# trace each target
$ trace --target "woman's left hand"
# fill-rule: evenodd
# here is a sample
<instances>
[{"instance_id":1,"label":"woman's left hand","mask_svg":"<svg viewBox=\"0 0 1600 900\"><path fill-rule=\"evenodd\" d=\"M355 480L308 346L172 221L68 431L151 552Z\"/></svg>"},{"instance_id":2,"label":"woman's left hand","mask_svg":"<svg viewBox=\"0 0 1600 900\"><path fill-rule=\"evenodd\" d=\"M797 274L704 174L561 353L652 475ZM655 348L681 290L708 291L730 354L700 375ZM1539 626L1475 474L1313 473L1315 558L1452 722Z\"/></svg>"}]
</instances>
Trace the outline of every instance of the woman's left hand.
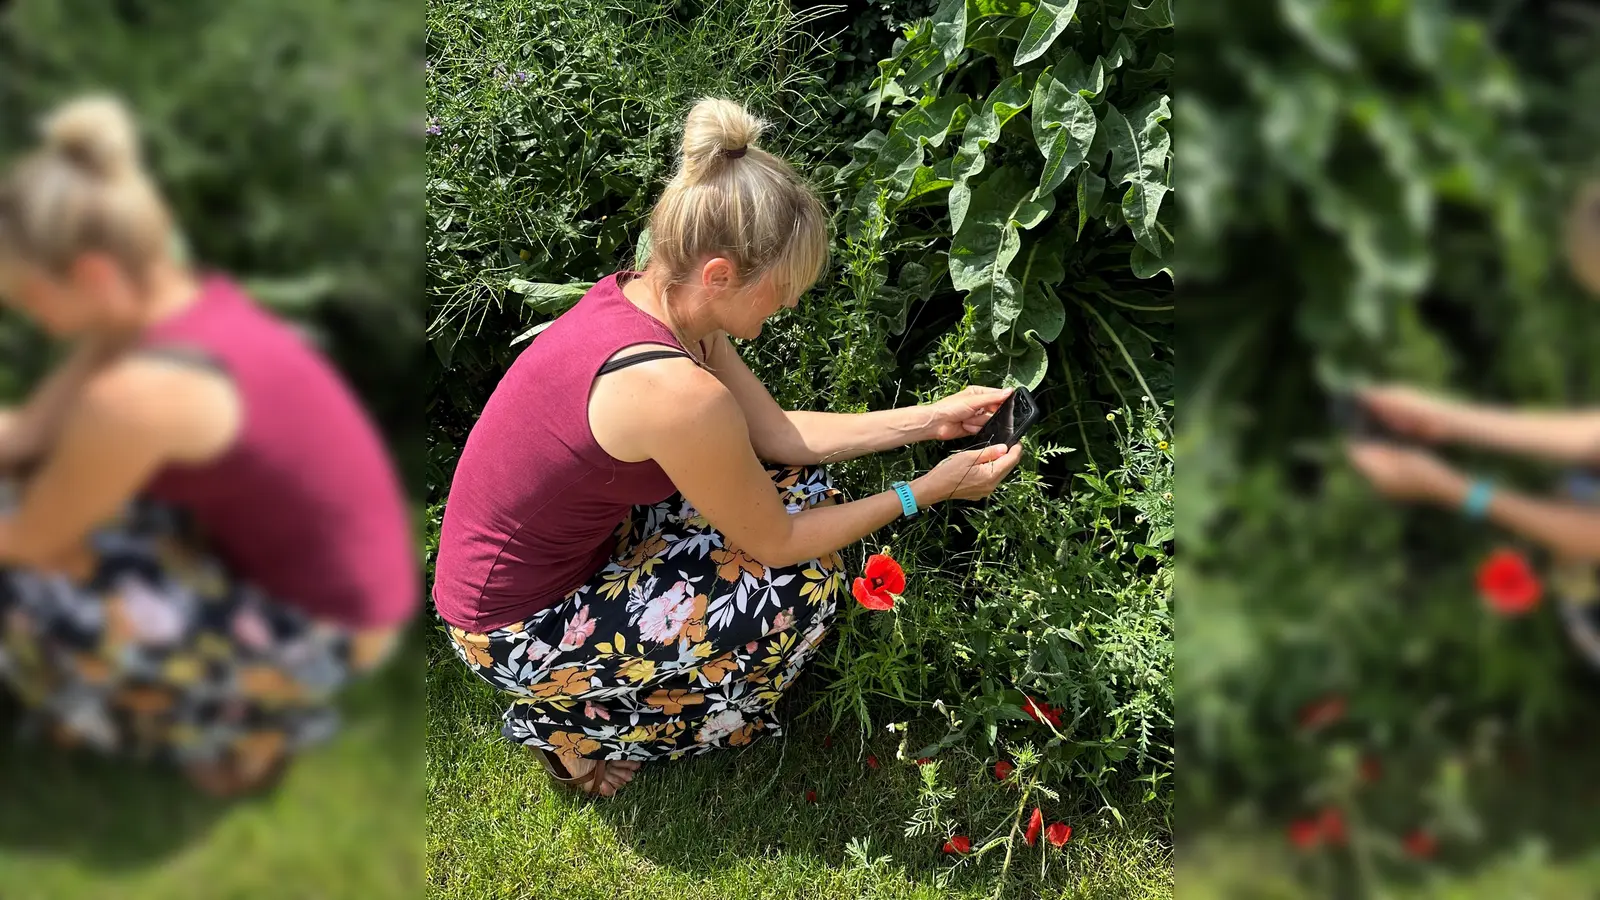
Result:
<instances>
[{"instance_id":1,"label":"woman's left hand","mask_svg":"<svg viewBox=\"0 0 1600 900\"><path fill-rule=\"evenodd\" d=\"M1357 441L1348 446L1349 457L1356 470L1368 479L1380 493L1395 499L1431 502L1447 506L1455 506L1464 502L1469 480L1460 472L1430 452L1373 441Z\"/></svg>"},{"instance_id":2,"label":"woman's left hand","mask_svg":"<svg viewBox=\"0 0 1600 900\"><path fill-rule=\"evenodd\" d=\"M979 386L970 386L957 393L923 407L924 411L933 415L927 428L930 439L950 440L969 436L978 432L1001 405L1012 394L1012 389L1001 389Z\"/></svg>"}]
</instances>

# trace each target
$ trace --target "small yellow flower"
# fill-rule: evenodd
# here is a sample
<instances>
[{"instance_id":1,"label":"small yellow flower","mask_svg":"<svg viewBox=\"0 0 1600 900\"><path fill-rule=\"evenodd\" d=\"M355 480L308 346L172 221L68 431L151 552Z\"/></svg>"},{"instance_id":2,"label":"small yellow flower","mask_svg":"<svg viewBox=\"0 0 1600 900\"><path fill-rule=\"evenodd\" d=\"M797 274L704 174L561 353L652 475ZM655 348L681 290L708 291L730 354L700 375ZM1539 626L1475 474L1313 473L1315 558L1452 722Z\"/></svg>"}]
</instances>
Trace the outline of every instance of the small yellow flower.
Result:
<instances>
[{"instance_id":1,"label":"small yellow flower","mask_svg":"<svg viewBox=\"0 0 1600 900\"><path fill-rule=\"evenodd\" d=\"M1106 421L1115 421L1115 413L1108 413L1106 417Z\"/></svg>"},{"instance_id":2,"label":"small yellow flower","mask_svg":"<svg viewBox=\"0 0 1600 900\"><path fill-rule=\"evenodd\" d=\"M1167 441L1160 441L1157 446L1159 450L1163 450L1164 451L1168 449L1169 445Z\"/></svg>"},{"instance_id":3,"label":"small yellow flower","mask_svg":"<svg viewBox=\"0 0 1600 900\"><path fill-rule=\"evenodd\" d=\"M525 261L531 259L531 253L526 249L522 249L524 250L519 251L519 257Z\"/></svg>"}]
</instances>

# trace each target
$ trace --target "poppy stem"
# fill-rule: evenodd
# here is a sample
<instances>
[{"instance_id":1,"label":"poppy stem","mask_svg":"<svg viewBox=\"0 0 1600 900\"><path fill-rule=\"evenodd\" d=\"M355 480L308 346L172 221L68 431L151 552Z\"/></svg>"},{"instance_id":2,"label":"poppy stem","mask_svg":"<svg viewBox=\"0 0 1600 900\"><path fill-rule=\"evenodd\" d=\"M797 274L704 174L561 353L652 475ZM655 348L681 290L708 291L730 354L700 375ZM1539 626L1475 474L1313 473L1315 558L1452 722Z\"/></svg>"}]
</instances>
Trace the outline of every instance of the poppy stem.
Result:
<instances>
[{"instance_id":1,"label":"poppy stem","mask_svg":"<svg viewBox=\"0 0 1600 900\"><path fill-rule=\"evenodd\" d=\"M996 881L996 889L990 900L1001 900L1006 883L1007 874L1012 861L1015 846L1018 836L1018 830L1026 815L1027 803L1031 793L1032 783L1031 779L1024 784L1019 807L1013 819L1007 844L1006 854L998 877Z\"/></svg>"}]
</instances>

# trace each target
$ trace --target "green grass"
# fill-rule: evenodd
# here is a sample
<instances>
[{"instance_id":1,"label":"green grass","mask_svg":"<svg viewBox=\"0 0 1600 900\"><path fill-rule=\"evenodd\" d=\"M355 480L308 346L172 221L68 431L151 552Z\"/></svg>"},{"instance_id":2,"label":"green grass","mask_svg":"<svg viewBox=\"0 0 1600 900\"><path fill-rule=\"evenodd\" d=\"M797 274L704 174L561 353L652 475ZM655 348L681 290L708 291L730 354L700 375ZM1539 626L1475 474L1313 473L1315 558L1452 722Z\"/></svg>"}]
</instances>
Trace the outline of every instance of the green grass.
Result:
<instances>
[{"instance_id":1,"label":"green grass","mask_svg":"<svg viewBox=\"0 0 1600 900\"><path fill-rule=\"evenodd\" d=\"M874 900L973 900L995 896L1003 846L977 863L958 864L940 852L944 833L906 838L903 825L917 809L920 769L894 758L899 739L885 732L864 745L858 733L835 731L831 748L823 746L828 724L819 716L802 717L808 697L796 695L785 700L788 735L740 750L650 765L612 801L586 802L551 787L534 755L499 738L498 727L504 700L466 671L440 640L432 643L428 675L428 845L430 896L448 898L560 897L564 900L835 898ZM1125 829L1108 822L1076 821L1066 852L1019 846L1002 896L1032 900L1172 897L1171 857L1155 823L1131 821ZM944 805L946 821L997 826L1017 800L1015 792L994 789L986 761L949 753L941 759L942 781L953 781L956 797ZM846 849L854 838L869 843L863 858ZM802 695L817 684L810 674L796 688ZM882 762L876 771L864 762L869 752ZM815 805L805 802L807 789L818 793Z\"/></svg>"},{"instance_id":2,"label":"green grass","mask_svg":"<svg viewBox=\"0 0 1600 900\"><path fill-rule=\"evenodd\" d=\"M1351 830L1351 845L1372 847L1370 883L1378 887L1363 893L1347 852L1307 855L1291 850L1280 823L1270 823L1264 815L1241 811L1227 816L1211 815L1191 805L1184 808L1177 868L1184 900L1308 900L1325 897L1384 897L1390 900L1594 900L1600 893L1600 777L1595 776L1594 751L1600 744L1600 715L1587 711L1559 734L1545 736L1537 743L1507 744L1499 755L1477 760L1470 769L1466 799L1474 823L1458 814L1445 823L1462 833L1443 832L1437 859L1425 866L1390 854L1393 849L1381 846L1393 837L1370 836L1358 826ZM1402 777L1382 789L1400 796L1415 786ZM1482 827L1475 839L1470 835L1472 823ZM1415 760L1396 759L1397 767Z\"/></svg>"},{"instance_id":3,"label":"green grass","mask_svg":"<svg viewBox=\"0 0 1600 900\"><path fill-rule=\"evenodd\" d=\"M418 678L422 641L415 635L388 667L352 689L345 701L346 729L335 741L301 758L275 792L229 805L203 797L168 770L66 754L33 742L0 744L0 896L8 900L73 900L79 898L130 900L274 900L407 897L420 894L422 865L422 687ZM0 728L12 725L10 718L0 713Z\"/></svg>"}]
</instances>

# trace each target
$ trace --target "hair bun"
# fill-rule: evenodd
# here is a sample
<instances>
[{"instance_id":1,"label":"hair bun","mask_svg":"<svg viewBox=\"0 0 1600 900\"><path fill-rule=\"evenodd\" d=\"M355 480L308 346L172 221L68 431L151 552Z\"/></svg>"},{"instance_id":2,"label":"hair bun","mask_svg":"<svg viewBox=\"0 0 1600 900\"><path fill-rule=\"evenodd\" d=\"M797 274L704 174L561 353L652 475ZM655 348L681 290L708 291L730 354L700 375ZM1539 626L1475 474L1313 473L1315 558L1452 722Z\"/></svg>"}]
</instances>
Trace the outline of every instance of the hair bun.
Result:
<instances>
[{"instance_id":1,"label":"hair bun","mask_svg":"<svg viewBox=\"0 0 1600 900\"><path fill-rule=\"evenodd\" d=\"M138 170L139 156L136 130L131 115L121 102L109 96L90 96L70 102L47 118L43 128L46 149L70 160L84 169L103 176L115 176Z\"/></svg>"},{"instance_id":2,"label":"hair bun","mask_svg":"<svg viewBox=\"0 0 1600 900\"><path fill-rule=\"evenodd\" d=\"M717 162L742 157L754 146L766 126L764 122L750 113L740 103L720 98L704 98L697 102L687 117L682 148L682 176L687 183L700 182Z\"/></svg>"}]
</instances>

